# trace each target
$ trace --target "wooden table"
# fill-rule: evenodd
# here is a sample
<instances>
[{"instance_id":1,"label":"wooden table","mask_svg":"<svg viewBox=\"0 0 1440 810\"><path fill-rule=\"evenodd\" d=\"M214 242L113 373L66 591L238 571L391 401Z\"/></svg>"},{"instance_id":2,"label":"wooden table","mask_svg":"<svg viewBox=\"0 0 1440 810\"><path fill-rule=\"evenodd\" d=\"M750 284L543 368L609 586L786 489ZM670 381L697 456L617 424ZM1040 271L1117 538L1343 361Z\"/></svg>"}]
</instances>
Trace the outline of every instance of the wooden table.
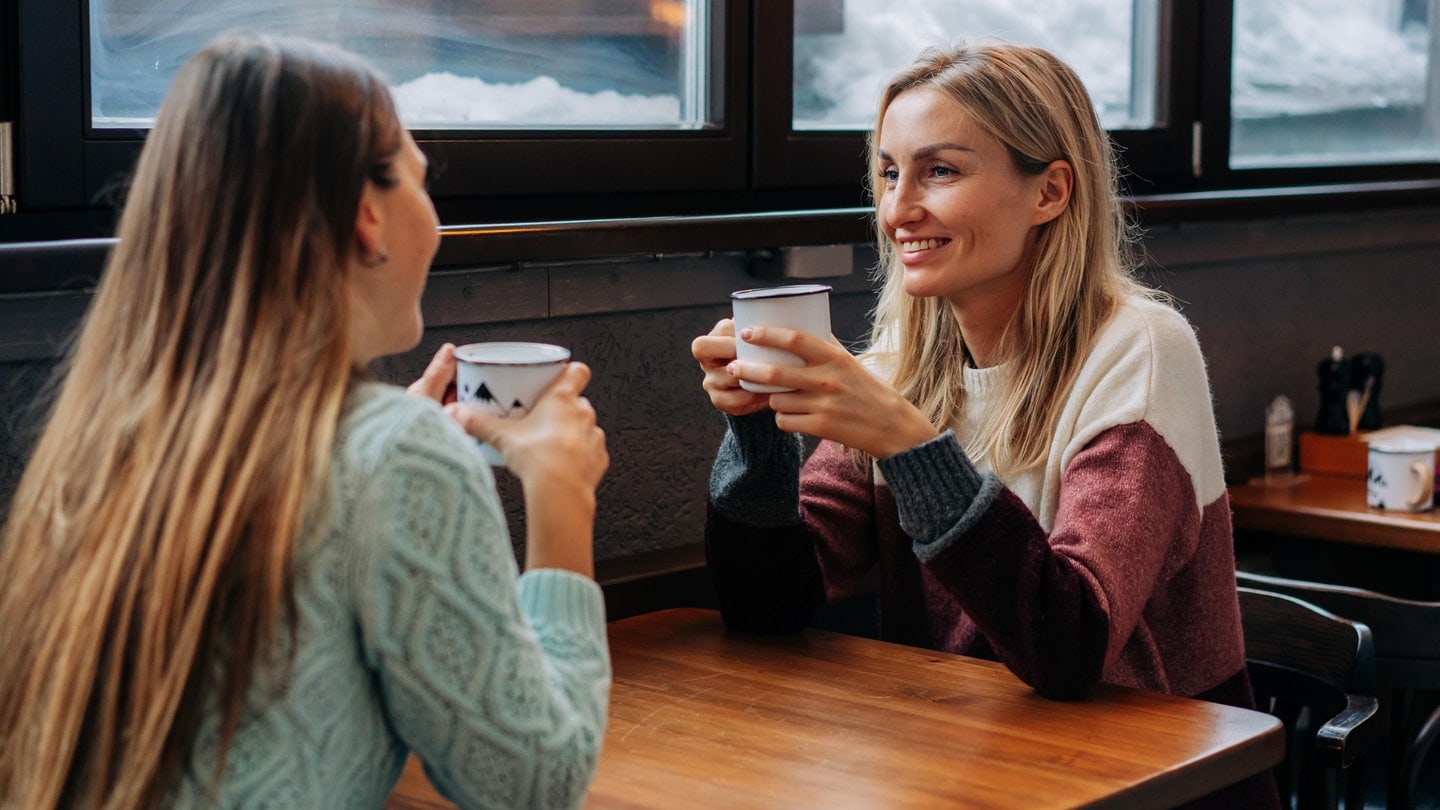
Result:
<instances>
[{"instance_id":1,"label":"wooden table","mask_svg":"<svg viewBox=\"0 0 1440 810\"><path fill-rule=\"evenodd\" d=\"M1228 488L1236 530L1270 532L1283 535L1313 538L1357 545L1381 547L1440 555L1440 511L1413 513L1374 509L1366 506L1366 482L1360 478L1347 478L1315 474L1298 474L1275 482L1266 482L1263 478Z\"/></svg>"},{"instance_id":2,"label":"wooden table","mask_svg":"<svg viewBox=\"0 0 1440 810\"><path fill-rule=\"evenodd\" d=\"M1083 702L1056 702L1040 697L997 663L816 630L793 636L760 636L727 631L714 611L676 608L613 622L609 628L614 672L609 724L599 767L586 806L592 808L889 808L927 806L980 808L1171 807L1270 768L1283 758L1283 727L1269 714L1108 685ZM416 768L408 770L390 807L445 807Z\"/></svg>"}]
</instances>

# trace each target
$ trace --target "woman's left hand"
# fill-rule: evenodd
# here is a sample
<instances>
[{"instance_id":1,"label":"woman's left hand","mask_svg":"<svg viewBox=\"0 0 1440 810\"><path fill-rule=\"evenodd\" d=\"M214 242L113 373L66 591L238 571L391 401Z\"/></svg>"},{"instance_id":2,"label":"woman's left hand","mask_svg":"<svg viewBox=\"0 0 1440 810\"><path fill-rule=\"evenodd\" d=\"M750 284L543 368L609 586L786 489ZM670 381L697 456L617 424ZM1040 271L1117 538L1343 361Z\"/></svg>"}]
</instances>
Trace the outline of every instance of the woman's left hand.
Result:
<instances>
[{"instance_id":1,"label":"woman's left hand","mask_svg":"<svg viewBox=\"0 0 1440 810\"><path fill-rule=\"evenodd\" d=\"M457 364L454 354L456 347L450 343L445 343L439 348L420 378L407 387L407 391L411 394L431 398L443 406L456 401L456 386Z\"/></svg>"},{"instance_id":2,"label":"woman's left hand","mask_svg":"<svg viewBox=\"0 0 1440 810\"><path fill-rule=\"evenodd\" d=\"M924 415L889 385L875 376L840 344L788 328L756 325L745 330L740 337L750 343L782 349L798 356L807 363L803 368L734 360L728 367L733 375L753 382L797 389L789 392L770 394L769 403L780 429L831 440L868 453L876 458L885 458L935 438L939 433Z\"/></svg>"}]
</instances>

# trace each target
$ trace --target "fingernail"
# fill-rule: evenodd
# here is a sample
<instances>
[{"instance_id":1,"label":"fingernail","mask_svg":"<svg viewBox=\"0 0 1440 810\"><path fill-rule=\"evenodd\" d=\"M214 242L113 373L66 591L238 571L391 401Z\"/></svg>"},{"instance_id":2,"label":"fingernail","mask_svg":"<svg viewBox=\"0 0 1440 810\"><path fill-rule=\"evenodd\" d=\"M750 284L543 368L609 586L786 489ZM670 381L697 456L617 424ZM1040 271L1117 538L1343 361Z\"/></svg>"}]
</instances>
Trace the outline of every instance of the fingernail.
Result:
<instances>
[{"instance_id":1,"label":"fingernail","mask_svg":"<svg viewBox=\"0 0 1440 810\"><path fill-rule=\"evenodd\" d=\"M740 337L744 340L749 341L753 336L753 328L748 327L741 330Z\"/></svg>"}]
</instances>

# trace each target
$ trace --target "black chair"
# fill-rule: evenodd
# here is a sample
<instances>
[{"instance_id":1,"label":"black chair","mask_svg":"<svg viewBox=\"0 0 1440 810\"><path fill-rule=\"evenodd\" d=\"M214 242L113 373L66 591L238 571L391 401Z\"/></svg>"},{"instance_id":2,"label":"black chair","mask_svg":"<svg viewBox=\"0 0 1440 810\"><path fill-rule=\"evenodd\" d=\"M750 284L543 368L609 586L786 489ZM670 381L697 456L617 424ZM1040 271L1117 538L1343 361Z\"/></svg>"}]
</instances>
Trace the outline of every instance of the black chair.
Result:
<instances>
[{"instance_id":1,"label":"black chair","mask_svg":"<svg viewBox=\"0 0 1440 810\"><path fill-rule=\"evenodd\" d=\"M1280 717L1287 731L1287 757L1275 773L1283 802L1302 808L1338 808L1342 786L1347 810L1357 810L1364 805L1364 759L1377 738L1374 653L1370 632L1363 624L1344 619L1291 596L1240 587L1239 596L1247 665L1259 708Z\"/></svg>"},{"instance_id":2,"label":"black chair","mask_svg":"<svg viewBox=\"0 0 1440 810\"><path fill-rule=\"evenodd\" d=\"M1390 721L1390 749L1388 758L1387 807L1396 810L1411 810L1417 804L1419 777L1429 751L1440 733L1440 705L1425 718L1416 698L1440 690L1440 603L1402 599L1364 589L1241 572L1236 572L1239 585L1286 594L1306 600L1330 612L1366 624L1372 632L1376 659L1376 681Z\"/></svg>"}]
</instances>

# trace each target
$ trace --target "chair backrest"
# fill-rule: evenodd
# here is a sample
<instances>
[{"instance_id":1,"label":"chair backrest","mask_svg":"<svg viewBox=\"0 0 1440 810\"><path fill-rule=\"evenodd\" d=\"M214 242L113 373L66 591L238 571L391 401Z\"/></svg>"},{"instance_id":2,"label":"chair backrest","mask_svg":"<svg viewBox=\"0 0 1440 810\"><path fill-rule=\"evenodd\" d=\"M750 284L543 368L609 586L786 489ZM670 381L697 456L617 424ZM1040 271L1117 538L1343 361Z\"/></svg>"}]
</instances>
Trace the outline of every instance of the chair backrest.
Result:
<instances>
[{"instance_id":1,"label":"chair backrest","mask_svg":"<svg viewBox=\"0 0 1440 810\"><path fill-rule=\"evenodd\" d=\"M1382 688L1395 687L1418 689L1440 688L1440 602L1414 601L1358 588L1243 572L1237 572L1237 581L1240 586L1290 595L1311 603L1329 612L1367 625L1371 630L1375 652L1377 684Z\"/></svg>"},{"instance_id":2,"label":"chair backrest","mask_svg":"<svg viewBox=\"0 0 1440 810\"><path fill-rule=\"evenodd\" d=\"M1236 571L1240 586L1287 594L1304 600L1335 614L1367 625L1372 633L1376 659L1376 681L1384 700L1389 702L1390 746L1386 756L1389 767L1387 802L1391 810L1405 810L1415 806L1421 775L1431 750L1440 735L1440 706L1416 701L1417 690L1440 690L1440 602L1409 600L1359 588Z\"/></svg>"},{"instance_id":3,"label":"chair backrest","mask_svg":"<svg viewBox=\"0 0 1440 810\"><path fill-rule=\"evenodd\" d=\"M1259 708L1277 715L1287 727L1287 760L1276 774L1283 796L1298 795L1301 806L1335 807L1343 772L1357 766L1376 741L1378 701L1375 695L1374 647L1369 629L1363 624L1345 619L1291 596L1242 587L1239 596L1248 670ZM1363 779L1354 779L1352 793L1363 787Z\"/></svg>"}]
</instances>

